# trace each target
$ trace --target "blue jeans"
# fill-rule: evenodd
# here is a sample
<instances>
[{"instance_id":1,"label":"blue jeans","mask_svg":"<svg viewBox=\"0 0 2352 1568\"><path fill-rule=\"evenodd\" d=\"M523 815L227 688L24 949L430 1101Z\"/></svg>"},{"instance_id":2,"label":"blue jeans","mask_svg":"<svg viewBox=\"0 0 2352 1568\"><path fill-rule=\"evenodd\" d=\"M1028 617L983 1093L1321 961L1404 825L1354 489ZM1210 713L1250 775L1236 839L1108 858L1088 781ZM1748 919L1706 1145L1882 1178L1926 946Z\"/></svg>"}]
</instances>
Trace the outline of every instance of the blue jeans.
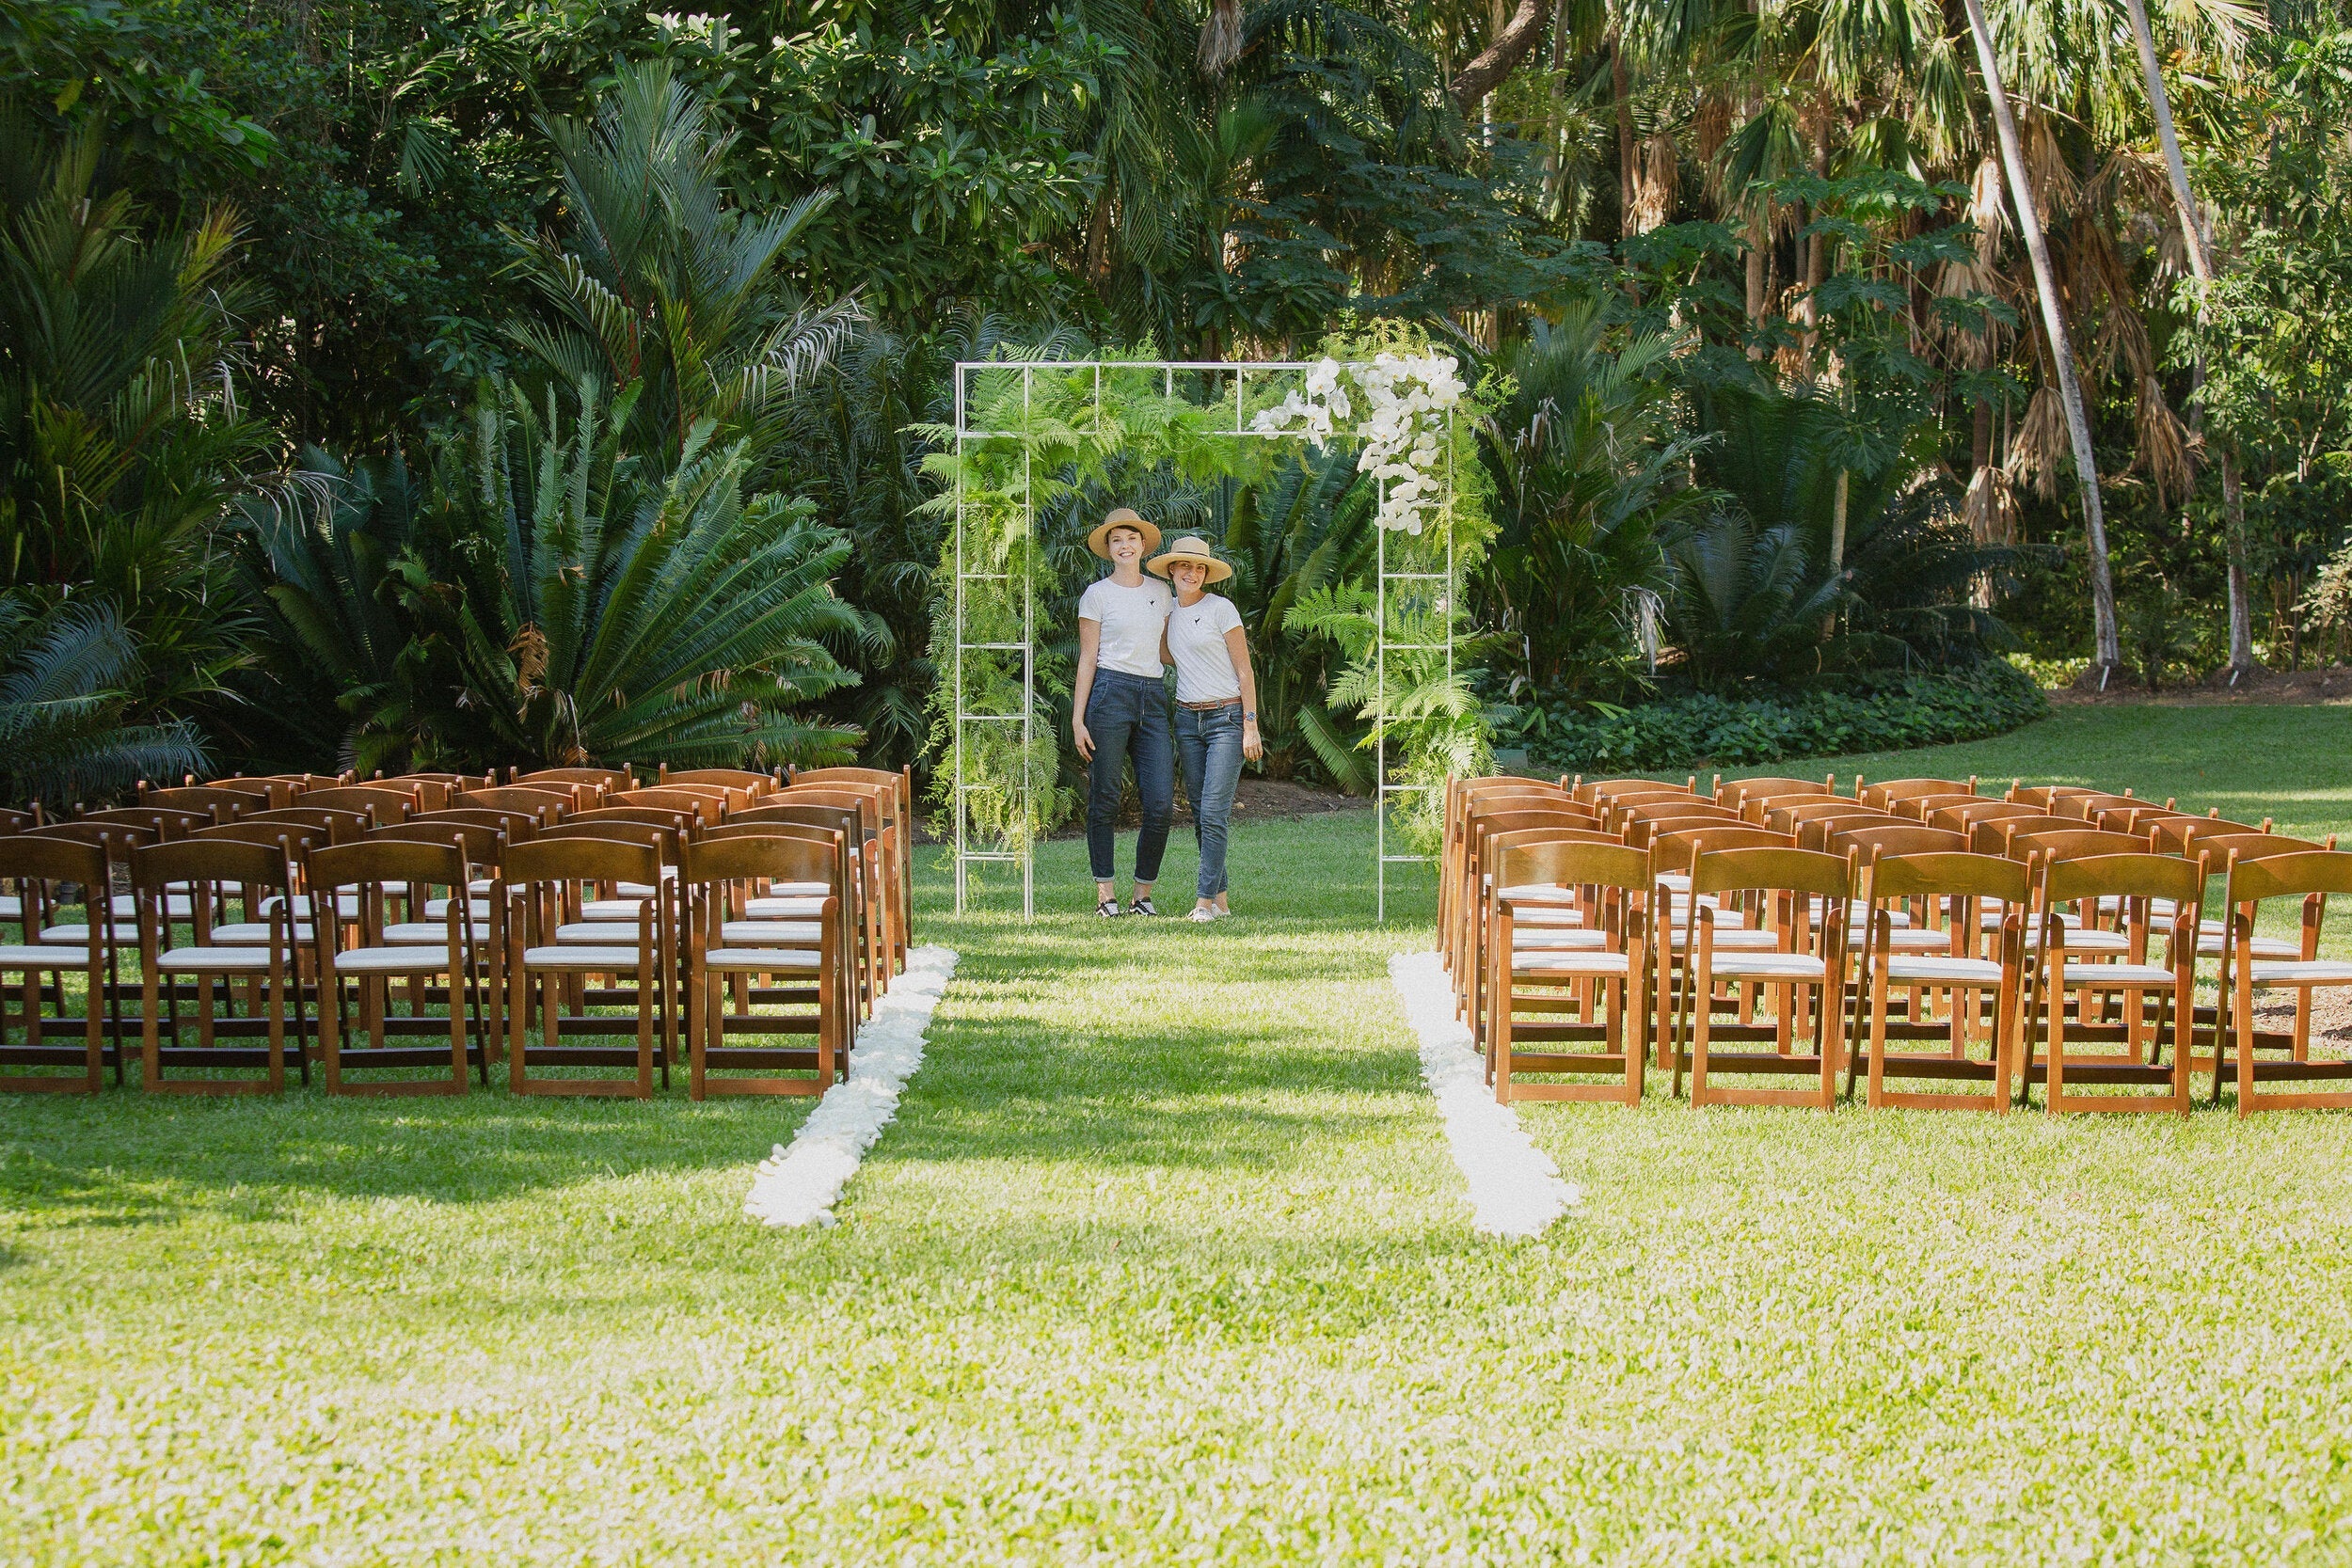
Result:
<instances>
[{"instance_id":1,"label":"blue jeans","mask_svg":"<svg viewBox=\"0 0 2352 1568\"><path fill-rule=\"evenodd\" d=\"M1141 804L1141 827L1136 847L1135 880L1145 883L1156 881L1169 830L1173 806L1172 747L1164 683L1115 671L1097 670L1084 718L1095 747L1089 780L1088 839L1092 874L1097 881L1111 881L1115 868L1115 832L1126 763L1132 753Z\"/></svg>"},{"instance_id":2,"label":"blue jeans","mask_svg":"<svg viewBox=\"0 0 2352 1568\"><path fill-rule=\"evenodd\" d=\"M1238 700L1215 709L1201 710L1179 706L1176 712L1176 739L1187 794L1192 805L1200 854L1196 897L1208 900L1227 892L1227 859L1230 817L1243 761L1243 709Z\"/></svg>"}]
</instances>

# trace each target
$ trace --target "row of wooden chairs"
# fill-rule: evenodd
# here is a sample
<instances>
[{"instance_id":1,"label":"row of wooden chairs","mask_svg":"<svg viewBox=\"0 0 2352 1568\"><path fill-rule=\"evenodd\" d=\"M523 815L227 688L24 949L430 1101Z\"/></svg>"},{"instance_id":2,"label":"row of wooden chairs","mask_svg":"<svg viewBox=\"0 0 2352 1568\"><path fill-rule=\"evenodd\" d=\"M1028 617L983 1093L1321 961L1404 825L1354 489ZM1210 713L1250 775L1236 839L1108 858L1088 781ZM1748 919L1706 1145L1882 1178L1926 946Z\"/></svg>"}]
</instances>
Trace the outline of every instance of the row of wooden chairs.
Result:
<instances>
[{"instance_id":1,"label":"row of wooden chairs","mask_svg":"<svg viewBox=\"0 0 2352 1568\"><path fill-rule=\"evenodd\" d=\"M1692 1103L1831 1104L1866 1087L1867 1104L2003 1110L2041 1085L2051 1112L2188 1110L2193 1070L2236 1085L2238 1110L2352 1105L2352 1062L2312 1056L2312 993L2352 983L2352 967L2317 952L2328 895L2352 890L2352 856L2257 825L2081 787L2015 785L1994 798L1969 781L1913 779L1837 790L1835 780L1660 781L1580 778L1458 780L1447 788L1438 940L1456 999L1500 1097L1640 1101L1645 1066L1673 1071L1676 1095L1688 1076ZM2299 900L2302 925L2295 939L2258 933L2264 905ZM2291 1026L2266 1029L2255 1003L2265 990L2294 996ZM2195 1001L2204 959L2217 987L2215 1006ZM2215 918L2205 915L2211 878L2224 879ZM1734 1086L1774 1075L1803 1086Z\"/></svg>"},{"instance_id":2,"label":"row of wooden chairs","mask_svg":"<svg viewBox=\"0 0 2352 1568\"><path fill-rule=\"evenodd\" d=\"M126 1035L135 1029L144 1085L160 1092L281 1092L290 1062L307 1083L315 1059L330 1092L457 1093L502 1053L516 1093L645 1095L683 1058L693 1093L818 1093L845 1071L858 1027L906 959L912 793L905 773L833 768L780 777L733 770L668 773L645 789L625 772L570 768L518 778L241 779L140 791L136 806L87 812L62 823L22 813L0 817L0 1064L40 1069L0 1078L0 1088L99 1090L108 1053L121 1082ZM813 1034L809 1046L729 1044L731 1036ZM439 1064L447 1075L376 1077L366 1069ZM550 1073L541 1069L613 1067L623 1078ZM419 1034L445 1036L445 1045L403 1043Z\"/></svg>"}]
</instances>

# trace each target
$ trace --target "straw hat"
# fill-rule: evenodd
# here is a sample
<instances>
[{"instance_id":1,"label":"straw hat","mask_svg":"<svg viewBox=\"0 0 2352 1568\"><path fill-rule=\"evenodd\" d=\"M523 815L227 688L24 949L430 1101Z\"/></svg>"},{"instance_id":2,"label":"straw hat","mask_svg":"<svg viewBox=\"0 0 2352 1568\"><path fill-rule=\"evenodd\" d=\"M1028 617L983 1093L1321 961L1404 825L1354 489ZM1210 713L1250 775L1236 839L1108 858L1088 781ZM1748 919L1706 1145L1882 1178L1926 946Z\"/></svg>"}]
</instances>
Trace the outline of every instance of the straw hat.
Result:
<instances>
[{"instance_id":1,"label":"straw hat","mask_svg":"<svg viewBox=\"0 0 2352 1568\"><path fill-rule=\"evenodd\" d=\"M1146 552L1158 548L1162 538L1161 531L1131 509L1122 507L1109 512L1099 525L1089 533L1088 542L1089 549L1100 558L1108 559L1107 536L1114 528L1126 527L1134 529L1142 534Z\"/></svg>"},{"instance_id":2,"label":"straw hat","mask_svg":"<svg viewBox=\"0 0 2352 1568\"><path fill-rule=\"evenodd\" d=\"M1168 551L1150 560L1147 564L1150 571L1164 578L1170 578L1170 568L1175 562L1187 562L1200 563L1208 569L1203 585L1221 582L1234 575L1232 565L1216 556L1207 542L1196 536L1183 536L1173 542Z\"/></svg>"}]
</instances>

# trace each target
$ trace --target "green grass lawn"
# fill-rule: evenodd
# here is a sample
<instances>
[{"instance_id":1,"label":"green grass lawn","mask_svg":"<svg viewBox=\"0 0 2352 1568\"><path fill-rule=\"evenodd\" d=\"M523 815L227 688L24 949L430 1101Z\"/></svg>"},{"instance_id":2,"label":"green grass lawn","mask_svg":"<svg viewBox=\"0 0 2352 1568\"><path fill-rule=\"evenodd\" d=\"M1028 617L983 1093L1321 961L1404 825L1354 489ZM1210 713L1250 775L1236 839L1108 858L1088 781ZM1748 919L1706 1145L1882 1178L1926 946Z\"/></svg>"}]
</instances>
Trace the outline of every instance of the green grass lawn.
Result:
<instances>
[{"instance_id":1,"label":"green grass lawn","mask_svg":"<svg viewBox=\"0 0 2352 1568\"><path fill-rule=\"evenodd\" d=\"M1372 926L1368 818L1359 815L1246 829L1235 848L1235 922L1097 924L1079 844L1049 847L1038 921L946 918L934 869L921 934L962 952L922 1071L826 1230L766 1232L738 1213L754 1164L806 1114L792 1103L558 1103L479 1091L460 1102L220 1102L0 1099L0 1562L1592 1560L2324 1560L2352 1557L2352 1262L2343 1117L2086 1120L1577 1106L1519 1108L1588 1206L1538 1243L1478 1239L1383 972L1389 952L1425 941L1425 895ZM1967 769L2128 784L2317 832L2352 825L2342 709L2126 709L2067 714L2003 741L1859 763L1872 776ZM1163 886L1181 909L1193 856L1180 839Z\"/></svg>"}]
</instances>

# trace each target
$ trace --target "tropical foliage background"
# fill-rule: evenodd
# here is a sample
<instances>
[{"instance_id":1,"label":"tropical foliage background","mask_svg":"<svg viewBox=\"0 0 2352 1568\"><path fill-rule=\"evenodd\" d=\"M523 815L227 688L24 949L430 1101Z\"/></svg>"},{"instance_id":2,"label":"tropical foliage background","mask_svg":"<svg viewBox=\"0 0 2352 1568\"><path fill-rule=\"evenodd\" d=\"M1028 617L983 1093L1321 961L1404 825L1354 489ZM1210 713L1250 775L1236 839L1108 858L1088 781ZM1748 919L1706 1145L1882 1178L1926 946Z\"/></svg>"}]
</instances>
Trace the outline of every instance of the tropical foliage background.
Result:
<instances>
[{"instance_id":1,"label":"tropical foliage background","mask_svg":"<svg viewBox=\"0 0 2352 1568\"><path fill-rule=\"evenodd\" d=\"M1471 476L1493 535L1467 589L1475 697L1507 744L1671 703L1880 701L1908 678L2023 652L2102 681L2226 678L2341 656L2352 628L2344 521L2352 478L2352 8L2332 0L1514 0L739 5L690 15L570 0L0 0L0 721L11 793L82 799L188 767L478 767L537 761L927 759L942 594L937 451L960 357L1285 357L1383 331L1442 346L1480 388ZM1344 452L1300 451L1217 475L1154 459L1069 475L1035 566L1065 598L1089 573L1079 525L1113 489L1221 539L1266 673L1268 770L1369 787L1346 615L1371 567L1371 497Z\"/></svg>"}]
</instances>

